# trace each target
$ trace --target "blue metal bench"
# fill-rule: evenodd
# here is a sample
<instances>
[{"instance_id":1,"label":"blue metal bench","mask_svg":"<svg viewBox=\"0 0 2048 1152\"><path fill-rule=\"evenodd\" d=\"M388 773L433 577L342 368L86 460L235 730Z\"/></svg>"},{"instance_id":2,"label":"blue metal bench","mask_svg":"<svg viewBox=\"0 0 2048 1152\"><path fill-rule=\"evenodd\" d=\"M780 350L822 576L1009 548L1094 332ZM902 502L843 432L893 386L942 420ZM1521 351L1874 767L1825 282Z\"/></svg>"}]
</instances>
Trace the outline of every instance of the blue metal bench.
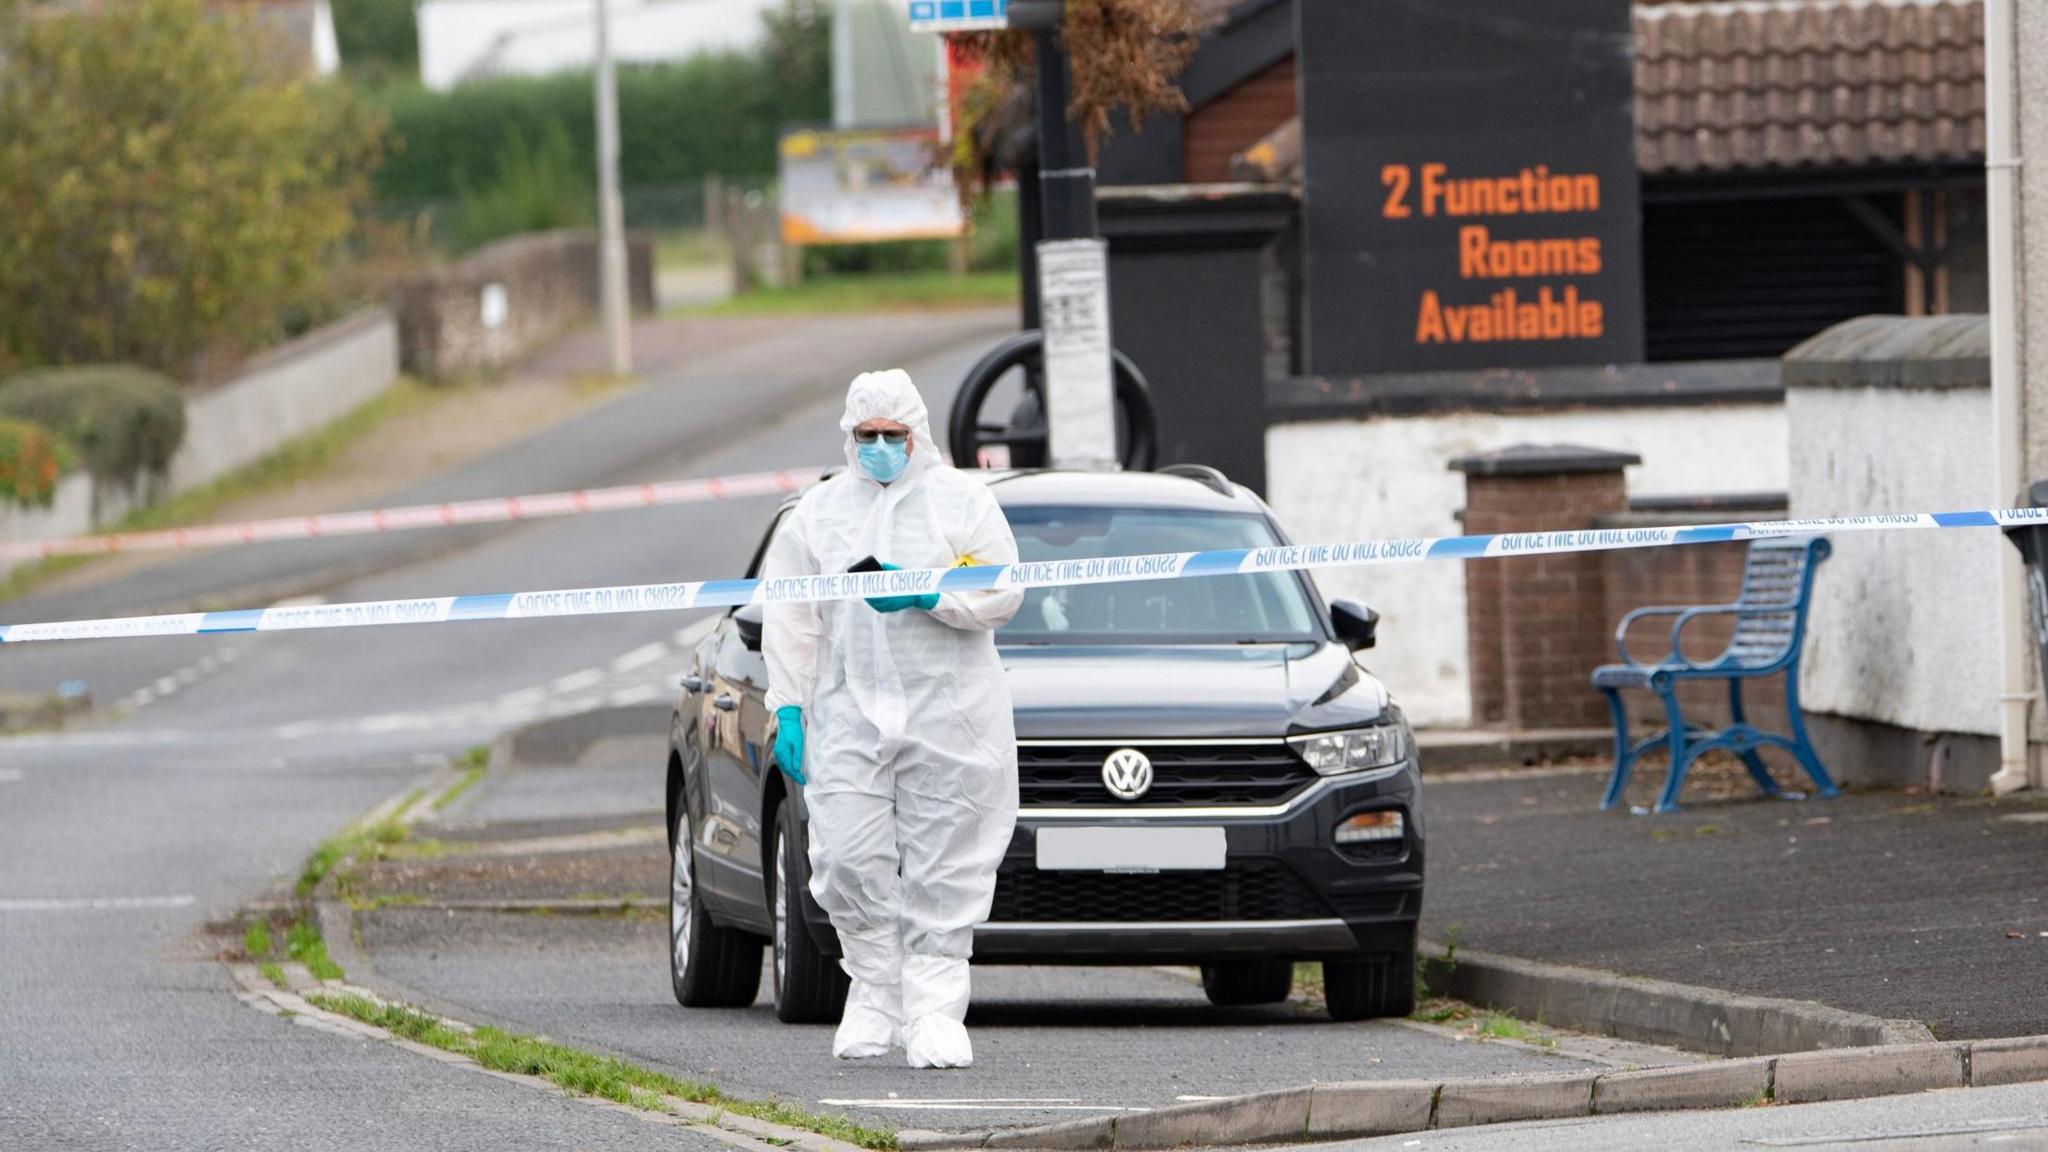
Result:
<instances>
[{"instance_id":1,"label":"blue metal bench","mask_svg":"<svg viewBox=\"0 0 2048 1152\"><path fill-rule=\"evenodd\" d=\"M1658 813L1674 812L1687 770L1704 753L1721 748L1736 754L1767 797L1782 794L1765 767L1758 749L1775 746L1791 753L1812 780L1818 795L1831 796L1839 791L1816 754L1806 732L1798 695L1799 665L1815 569L1832 551L1826 538L1762 539L1750 543L1740 594L1733 604L1689 607L1649 607L1628 612L1616 629L1616 645L1623 663L1598 667L1591 680L1608 698L1615 727L1615 767L1601 806L1606 810L1619 802L1637 758L1661 743L1669 746L1670 772L1655 809ZM1743 681L1783 672L1791 735L1764 732L1746 721L1742 695ZM1732 725L1711 732L1684 721L1676 693L1683 682L1722 679L1728 683ZM1696 618L1734 615L1734 633L1726 649L1709 661L1695 662L1684 656L1680 642L1685 627ZM1640 663L1629 654L1626 642L1630 627L1638 620L1658 616L1674 616L1668 653L1657 664ZM1662 699L1667 719L1666 729L1632 743L1622 689L1645 688Z\"/></svg>"}]
</instances>

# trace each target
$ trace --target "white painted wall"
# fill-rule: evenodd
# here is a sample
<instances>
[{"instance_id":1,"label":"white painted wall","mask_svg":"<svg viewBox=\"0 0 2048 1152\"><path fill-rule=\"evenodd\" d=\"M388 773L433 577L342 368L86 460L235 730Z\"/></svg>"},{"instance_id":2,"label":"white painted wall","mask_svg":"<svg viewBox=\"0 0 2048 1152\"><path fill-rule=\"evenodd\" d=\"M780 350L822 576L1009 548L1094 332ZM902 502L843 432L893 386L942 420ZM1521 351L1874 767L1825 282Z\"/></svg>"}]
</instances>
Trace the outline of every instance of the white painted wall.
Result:
<instances>
[{"instance_id":1,"label":"white painted wall","mask_svg":"<svg viewBox=\"0 0 2048 1152\"><path fill-rule=\"evenodd\" d=\"M416 7L422 83L430 89L445 90L466 79L495 74L541 74L591 66L593 58L595 0L424 0ZM703 51L751 48L762 34L761 13L775 7L779 0L610 0L612 48L620 63L649 63L680 60Z\"/></svg>"},{"instance_id":2,"label":"white painted wall","mask_svg":"<svg viewBox=\"0 0 2048 1152\"><path fill-rule=\"evenodd\" d=\"M1921 731L1997 735L2000 688L1995 566L2008 543L1994 531L1835 533L1832 557L1819 569L1801 683L1807 710L1883 722ZM1796 517L1892 512L1942 511L1985 506L1989 497L1989 389L1792 388L1785 401L1791 440L1791 513Z\"/></svg>"},{"instance_id":3,"label":"white painted wall","mask_svg":"<svg viewBox=\"0 0 2048 1152\"><path fill-rule=\"evenodd\" d=\"M1631 495L1692 495L1786 491L1787 435L1784 407L1775 404L1617 409L1517 414L1467 413L1277 424L1266 437L1269 501L1292 536L1301 543L1459 534L1454 514L1464 507L1464 476L1447 468L1454 457L1523 443L1576 445L1637 453L1645 462L1628 473ZM1464 573L1458 565L1436 564L1331 570L1316 574L1325 595L1359 598L1383 613L1379 644L1367 659L1418 724L1452 727L1470 722Z\"/></svg>"}]
</instances>

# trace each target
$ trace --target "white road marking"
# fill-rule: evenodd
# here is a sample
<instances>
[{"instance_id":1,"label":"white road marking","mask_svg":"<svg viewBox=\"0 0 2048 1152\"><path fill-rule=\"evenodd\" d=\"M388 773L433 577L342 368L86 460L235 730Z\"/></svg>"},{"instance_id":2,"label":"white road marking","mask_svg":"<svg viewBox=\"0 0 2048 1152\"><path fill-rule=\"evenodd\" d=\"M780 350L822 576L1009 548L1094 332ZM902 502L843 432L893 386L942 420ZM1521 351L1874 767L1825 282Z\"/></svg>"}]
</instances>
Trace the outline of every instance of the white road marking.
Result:
<instances>
[{"instance_id":1,"label":"white road marking","mask_svg":"<svg viewBox=\"0 0 2048 1152\"><path fill-rule=\"evenodd\" d=\"M504 694L496 699L499 705L506 708L521 708L537 704L547 699L548 691L545 687L534 687Z\"/></svg>"},{"instance_id":2,"label":"white road marking","mask_svg":"<svg viewBox=\"0 0 2048 1152\"><path fill-rule=\"evenodd\" d=\"M610 701L613 706L624 706L653 699L662 692L662 686L649 684L620 690L612 694Z\"/></svg>"},{"instance_id":3,"label":"white road marking","mask_svg":"<svg viewBox=\"0 0 2048 1152\"><path fill-rule=\"evenodd\" d=\"M197 901L190 895L179 896L76 898L68 899L0 899L0 912L75 911L189 907Z\"/></svg>"},{"instance_id":4,"label":"white road marking","mask_svg":"<svg viewBox=\"0 0 2048 1152\"><path fill-rule=\"evenodd\" d=\"M11 783L22 782L25 778L25 770L17 769L0 769L0 783Z\"/></svg>"},{"instance_id":5,"label":"white road marking","mask_svg":"<svg viewBox=\"0 0 2048 1152\"><path fill-rule=\"evenodd\" d=\"M167 675L155 681L153 687L158 695L166 695L176 692L180 684L174 675Z\"/></svg>"},{"instance_id":6,"label":"white road marking","mask_svg":"<svg viewBox=\"0 0 2048 1152\"><path fill-rule=\"evenodd\" d=\"M611 663L611 669L615 672L628 672L660 660L669 655L670 650L668 644L661 642L655 642L630 651L614 659Z\"/></svg>"},{"instance_id":7,"label":"white road marking","mask_svg":"<svg viewBox=\"0 0 2048 1152\"><path fill-rule=\"evenodd\" d=\"M604 678L604 670L596 668L591 668L561 677L552 682L552 687L556 692L563 693L573 692L599 684Z\"/></svg>"}]
</instances>

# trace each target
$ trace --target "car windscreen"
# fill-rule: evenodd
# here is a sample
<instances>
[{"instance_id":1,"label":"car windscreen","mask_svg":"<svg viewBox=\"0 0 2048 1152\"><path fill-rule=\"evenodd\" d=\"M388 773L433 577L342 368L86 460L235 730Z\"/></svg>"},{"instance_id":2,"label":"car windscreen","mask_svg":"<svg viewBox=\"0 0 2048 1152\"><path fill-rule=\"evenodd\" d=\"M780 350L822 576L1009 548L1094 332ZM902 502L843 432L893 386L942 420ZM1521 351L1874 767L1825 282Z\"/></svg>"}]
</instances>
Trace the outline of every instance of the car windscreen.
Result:
<instances>
[{"instance_id":1,"label":"car windscreen","mask_svg":"<svg viewBox=\"0 0 2048 1152\"><path fill-rule=\"evenodd\" d=\"M1319 640L1314 610L1303 582L1292 573L1262 573L1167 580L1030 589L1017 616L999 632L999 642L1008 645L1129 644L1198 644ZM1148 508L1022 506L1004 509L1024 561L1053 561L1127 555L1270 547L1279 543L1268 521L1261 515Z\"/></svg>"}]
</instances>

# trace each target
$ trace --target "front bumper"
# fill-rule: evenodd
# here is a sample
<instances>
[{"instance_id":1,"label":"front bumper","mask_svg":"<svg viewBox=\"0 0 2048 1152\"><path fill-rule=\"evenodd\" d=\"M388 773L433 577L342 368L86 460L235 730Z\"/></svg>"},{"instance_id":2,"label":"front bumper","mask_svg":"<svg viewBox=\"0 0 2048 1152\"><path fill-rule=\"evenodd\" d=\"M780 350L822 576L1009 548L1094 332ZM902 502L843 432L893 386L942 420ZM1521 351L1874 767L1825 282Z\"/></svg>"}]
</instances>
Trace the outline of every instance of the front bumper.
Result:
<instances>
[{"instance_id":1,"label":"front bumper","mask_svg":"<svg viewBox=\"0 0 2048 1152\"><path fill-rule=\"evenodd\" d=\"M1260 809L1109 808L1023 811L1000 872L992 920L976 930L975 960L988 963L1201 963L1257 956L1310 960L1409 948L1421 909L1424 845L1419 779L1413 759L1394 769L1323 780L1288 803ZM1222 871L1135 874L1041 872L1036 867L1036 832L1050 825L1107 827L1181 825L1224 828L1228 862ZM1341 851L1332 839L1335 825L1360 811L1402 809L1408 832L1405 842L1370 856Z\"/></svg>"}]
</instances>

